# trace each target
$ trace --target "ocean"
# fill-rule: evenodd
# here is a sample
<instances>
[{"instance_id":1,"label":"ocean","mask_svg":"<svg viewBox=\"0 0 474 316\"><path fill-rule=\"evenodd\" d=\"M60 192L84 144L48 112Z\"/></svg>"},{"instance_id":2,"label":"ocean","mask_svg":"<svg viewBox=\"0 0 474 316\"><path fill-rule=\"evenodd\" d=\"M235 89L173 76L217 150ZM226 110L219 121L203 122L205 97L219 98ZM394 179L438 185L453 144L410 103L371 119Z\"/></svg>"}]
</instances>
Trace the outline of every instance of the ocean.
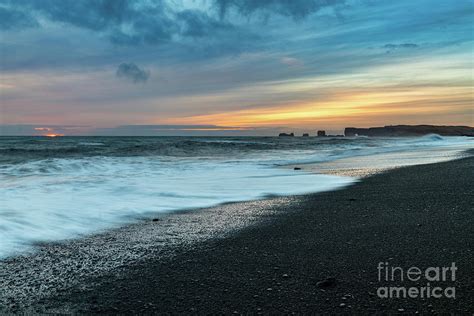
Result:
<instances>
[{"instance_id":1,"label":"ocean","mask_svg":"<svg viewBox=\"0 0 474 316\"><path fill-rule=\"evenodd\" d=\"M385 153L412 153L411 159L419 153L430 150L430 159L437 155L456 154L472 146L471 139L464 137L442 137L435 134L421 137L400 138L258 137L0 137L0 258L34 250L35 243L58 241L98 232L162 213L213 206L221 203L259 199L272 196L303 194L338 189L356 182L357 178L311 173L282 167L288 165L334 161L343 158L374 155ZM427 156L419 154L418 163L423 163ZM399 161L393 161L393 165L404 165Z\"/></svg>"}]
</instances>

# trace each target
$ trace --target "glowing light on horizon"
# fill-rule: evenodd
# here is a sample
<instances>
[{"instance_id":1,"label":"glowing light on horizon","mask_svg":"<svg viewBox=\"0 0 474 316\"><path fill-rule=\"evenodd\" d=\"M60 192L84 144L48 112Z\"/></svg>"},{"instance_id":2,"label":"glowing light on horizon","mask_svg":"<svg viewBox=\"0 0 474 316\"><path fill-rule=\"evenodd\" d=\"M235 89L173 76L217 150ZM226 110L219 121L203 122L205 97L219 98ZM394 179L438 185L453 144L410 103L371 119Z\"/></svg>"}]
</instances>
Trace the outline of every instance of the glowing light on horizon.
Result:
<instances>
[{"instance_id":1,"label":"glowing light on horizon","mask_svg":"<svg viewBox=\"0 0 474 316\"><path fill-rule=\"evenodd\" d=\"M404 116L437 115L451 113L455 110L469 109L472 98L472 90L468 87L419 87L415 89L387 88L381 91L377 89L370 91L350 91L350 89L339 91L328 100L290 104L282 106L272 106L211 114L172 118L165 123L180 124L213 124L223 126L242 126L246 127L287 125L292 126L310 124L327 121L340 122L345 122L362 117L375 119L379 117L399 117Z\"/></svg>"},{"instance_id":2,"label":"glowing light on horizon","mask_svg":"<svg viewBox=\"0 0 474 316\"><path fill-rule=\"evenodd\" d=\"M40 136L51 137L61 137L66 135L62 134L56 134L52 133L54 134L48 134L42 135Z\"/></svg>"}]
</instances>

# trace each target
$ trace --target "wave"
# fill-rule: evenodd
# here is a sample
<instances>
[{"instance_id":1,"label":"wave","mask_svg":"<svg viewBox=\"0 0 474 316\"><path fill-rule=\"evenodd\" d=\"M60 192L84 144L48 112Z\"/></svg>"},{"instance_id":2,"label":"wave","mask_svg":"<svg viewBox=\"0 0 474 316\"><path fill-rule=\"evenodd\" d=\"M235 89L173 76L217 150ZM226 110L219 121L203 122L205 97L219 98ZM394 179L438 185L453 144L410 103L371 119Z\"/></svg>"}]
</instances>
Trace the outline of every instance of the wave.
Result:
<instances>
[{"instance_id":1,"label":"wave","mask_svg":"<svg viewBox=\"0 0 474 316\"><path fill-rule=\"evenodd\" d=\"M418 139L421 141L441 141L446 139L441 136L442 135L434 134L429 134L422 136Z\"/></svg>"},{"instance_id":2,"label":"wave","mask_svg":"<svg viewBox=\"0 0 474 316\"><path fill-rule=\"evenodd\" d=\"M319 138L302 138L282 139L269 137L255 138L104 138L90 138L84 137L47 140L37 140L29 138L6 138L0 140L0 238L0 258L30 249L38 241L51 241L80 236L123 224L153 213L212 206L221 203L256 199L274 196L310 193L339 188L358 180L351 178L312 174L275 166L298 163L329 161L342 158L401 151L416 153L424 149L432 149L431 155L441 154L443 148L458 150L472 146L472 142L466 138L441 137L437 135L428 135L423 137L409 138Z\"/></svg>"},{"instance_id":3,"label":"wave","mask_svg":"<svg viewBox=\"0 0 474 316\"><path fill-rule=\"evenodd\" d=\"M78 145L89 146L103 146L104 144L105 143L97 142L79 142Z\"/></svg>"},{"instance_id":4,"label":"wave","mask_svg":"<svg viewBox=\"0 0 474 316\"><path fill-rule=\"evenodd\" d=\"M335 189L353 183L355 179L332 176L308 174L287 169L272 168L248 162L244 163L225 164L219 162L183 161L179 163L170 161L159 161L149 157L134 158L106 157L71 159L60 158L28 163L2 170L0 187L1 193L0 226L0 257L29 250L33 244L39 241L51 241L74 237L127 223L134 219L156 213L205 207L227 202L259 199L271 195L301 194Z\"/></svg>"}]
</instances>

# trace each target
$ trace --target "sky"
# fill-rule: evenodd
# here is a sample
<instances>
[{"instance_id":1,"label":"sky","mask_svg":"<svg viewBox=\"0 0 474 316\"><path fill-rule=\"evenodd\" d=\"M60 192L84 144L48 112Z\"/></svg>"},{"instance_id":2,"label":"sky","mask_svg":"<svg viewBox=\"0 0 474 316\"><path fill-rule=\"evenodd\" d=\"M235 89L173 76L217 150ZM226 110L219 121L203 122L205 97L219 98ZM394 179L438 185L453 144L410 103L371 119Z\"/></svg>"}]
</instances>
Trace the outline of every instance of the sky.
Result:
<instances>
[{"instance_id":1,"label":"sky","mask_svg":"<svg viewBox=\"0 0 474 316\"><path fill-rule=\"evenodd\" d=\"M0 0L0 135L272 135L281 131L309 132L314 135L319 128L338 134L347 126L363 127L402 124L473 125L473 64L474 0L203 0Z\"/></svg>"}]
</instances>

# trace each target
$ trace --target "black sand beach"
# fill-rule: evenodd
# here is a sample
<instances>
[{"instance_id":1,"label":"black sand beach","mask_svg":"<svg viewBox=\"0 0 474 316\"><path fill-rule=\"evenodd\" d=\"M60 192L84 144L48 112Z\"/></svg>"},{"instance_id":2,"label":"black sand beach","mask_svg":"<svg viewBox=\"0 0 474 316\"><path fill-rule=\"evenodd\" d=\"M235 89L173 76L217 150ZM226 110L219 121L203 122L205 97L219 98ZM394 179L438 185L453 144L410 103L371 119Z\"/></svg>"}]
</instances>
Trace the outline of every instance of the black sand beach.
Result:
<instances>
[{"instance_id":1,"label":"black sand beach","mask_svg":"<svg viewBox=\"0 0 474 316\"><path fill-rule=\"evenodd\" d=\"M127 313L175 313L224 314L325 313L456 313L471 314L474 310L474 256L472 247L474 239L474 202L472 184L474 157L434 164L406 167L375 175L343 190L295 197L271 205L273 212L263 214L254 224L235 232L176 247L170 257L153 256L113 269L105 275L90 277L91 287L77 285L48 297L32 301L29 308L20 301L3 306L3 312ZM444 284L456 287L456 299L440 298L381 299L376 294L377 288L386 285L378 281L377 267L379 262L388 262L392 265L407 268L414 266L422 268L450 266L453 261L458 268L455 281ZM400 283L407 286L425 286L423 282ZM115 259L114 252L109 252L111 262ZM234 212L239 210L239 203L233 205ZM213 209L218 213L225 205ZM153 225L161 225L160 220ZM115 256L120 257L119 249Z\"/></svg>"}]
</instances>

